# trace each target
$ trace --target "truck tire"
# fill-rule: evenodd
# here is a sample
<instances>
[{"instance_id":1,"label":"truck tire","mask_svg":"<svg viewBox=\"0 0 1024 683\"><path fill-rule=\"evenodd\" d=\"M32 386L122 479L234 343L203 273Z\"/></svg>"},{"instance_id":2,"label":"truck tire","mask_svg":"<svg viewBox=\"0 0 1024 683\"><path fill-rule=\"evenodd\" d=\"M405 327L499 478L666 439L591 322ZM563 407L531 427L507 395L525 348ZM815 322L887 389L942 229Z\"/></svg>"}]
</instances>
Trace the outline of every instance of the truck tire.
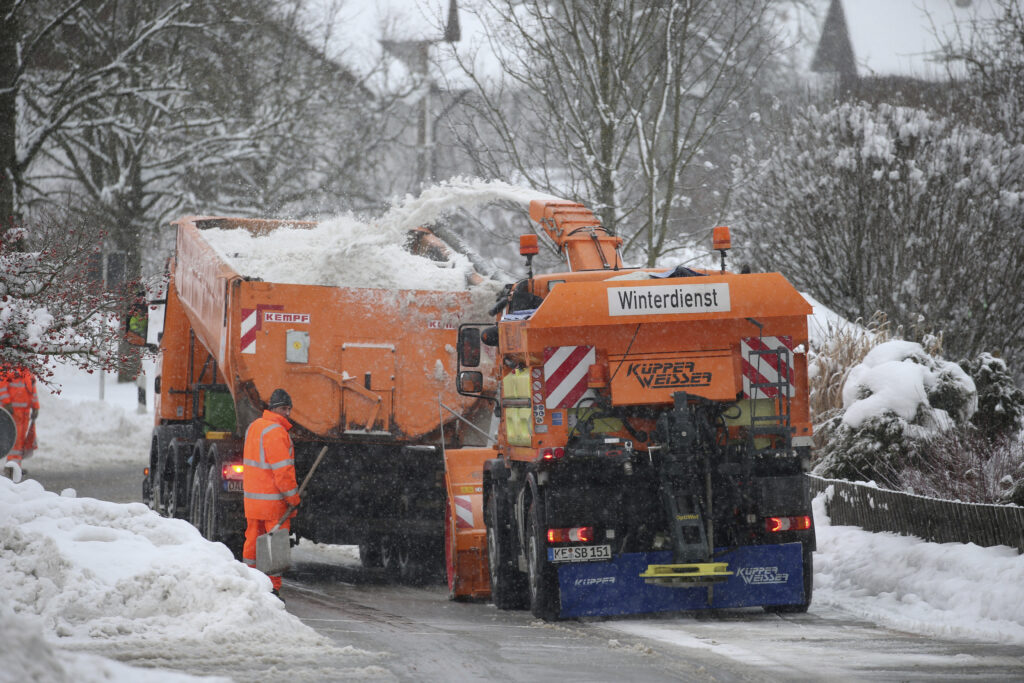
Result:
<instances>
[{"instance_id":1,"label":"truck tire","mask_svg":"<svg viewBox=\"0 0 1024 683\"><path fill-rule=\"evenodd\" d=\"M205 480L203 462L203 442L199 440L193 448L188 469L188 511L185 519L201 530L201 520L202 508L201 501L205 488Z\"/></svg>"},{"instance_id":2,"label":"truck tire","mask_svg":"<svg viewBox=\"0 0 1024 683\"><path fill-rule=\"evenodd\" d=\"M526 592L522 574L512 565L512 547L510 530L505 522L505 516L500 509L500 496L491 488L486 495L485 506L485 519L489 572L492 601L497 608L504 610L522 609L526 607Z\"/></svg>"},{"instance_id":3,"label":"truck tire","mask_svg":"<svg viewBox=\"0 0 1024 683\"><path fill-rule=\"evenodd\" d=\"M535 617L548 621L557 619L559 614L559 599L556 569L547 562L545 533L541 518L541 510L536 498L530 504L527 523L527 553L529 595L531 612Z\"/></svg>"},{"instance_id":4,"label":"truck tire","mask_svg":"<svg viewBox=\"0 0 1024 683\"><path fill-rule=\"evenodd\" d=\"M226 530L224 526L224 517L220 499L221 484L219 470L215 467L211 467L208 473L203 502L203 535L210 541L224 543L232 552L236 558L241 558L243 538L239 538L239 532Z\"/></svg>"},{"instance_id":5,"label":"truck tire","mask_svg":"<svg viewBox=\"0 0 1024 683\"><path fill-rule=\"evenodd\" d=\"M374 568L382 566L381 557L381 545L378 541L359 544L359 556L361 564L365 568Z\"/></svg>"},{"instance_id":6,"label":"truck tire","mask_svg":"<svg viewBox=\"0 0 1024 683\"><path fill-rule=\"evenodd\" d=\"M400 562L399 557L402 551L401 547L401 540L395 536L386 536L381 540L380 553L381 566L388 577L392 579L396 579L400 577Z\"/></svg>"},{"instance_id":7,"label":"truck tire","mask_svg":"<svg viewBox=\"0 0 1024 683\"><path fill-rule=\"evenodd\" d=\"M204 528L203 516L204 510L204 496L206 489L206 470L201 463L197 462L196 466L192 468L190 493L189 500L189 521L202 532Z\"/></svg>"},{"instance_id":8,"label":"truck tire","mask_svg":"<svg viewBox=\"0 0 1024 683\"><path fill-rule=\"evenodd\" d=\"M810 605L813 591L813 552L805 545L803 551L803 571L804 601L798 604L765 606L764 611L771 613L806 613Z\"/></svg>"},{"instance_id":9,"label":"truck tire","mask_svg":"<svg viewBox=\"0 0 1024 683\"><path fill-rule=\"evenodd\" d=\"M166 490L168 495L166 506L167 517L183 519L187 517L188 507L188 468L185 456L185 444L174 440L171 446L171 451L168 458L170 470L162 480L167 482Z\"/></svg>"},{"instance_id":10,"label":"truck tire","mask_svg":"<svg viewBox=\"0 0 1024 683\"><path fill-rule=\"evenodd\" d=\"M170 476L172 459L172 442L178 438L186 438L189 433L190 427L186 425L176 424L165 424L154 427L151 443L149 484L147 504L150 508L165 515L171 488Z\"/></svg>"}]
</instances>

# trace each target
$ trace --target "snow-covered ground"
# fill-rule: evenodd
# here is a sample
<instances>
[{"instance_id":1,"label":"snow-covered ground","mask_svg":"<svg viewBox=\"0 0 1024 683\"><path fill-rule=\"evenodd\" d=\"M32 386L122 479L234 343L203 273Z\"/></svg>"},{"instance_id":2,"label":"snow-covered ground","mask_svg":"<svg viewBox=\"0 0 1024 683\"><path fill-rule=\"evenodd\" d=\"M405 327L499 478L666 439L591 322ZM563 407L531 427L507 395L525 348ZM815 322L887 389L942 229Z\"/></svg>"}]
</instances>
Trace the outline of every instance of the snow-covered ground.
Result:
<instances>
[{"instance_id":1,"label":"snow-covered ground","mask_svg":"<svg viewBox=\"0 0 1024 683\"><path fill-rule=\"evenodd\" d=\"M338 647L299 621L271 594L268 577L236 561L225 545L207 542L190 523L160 517L141 503L119 504L76 496L73 489L50 493L30 477L34 467L86 468L93 463L145 463L153 415L138 413L136 385L118 385L113 375L105 378L105 402L98 401L99 377L61 368L57 377L63 385L59 397L42 390L37 453L26 462L27 479L18 485L0 477L0 682L45 681L185 681L195 677L178 672L231 672L239 680L320 679L329 667L332 678L392 678L379 661L383 654Z\"/></svg>"},{"instance_id":2,"label":"snow-covered ground","mask_svg":"<svg viewBox=\"0 0 1024 683\"><path fill-rule=\"evenodd\" d=\"M137 413L135 386L105 381L105 402L98 402L98 378L62 369L58 376L64 387L60 397L44 393L39 423L39 452L25 464L29 479L17 485L0 478L0 681L191 681L189 674L230 672L239 679L313 679L329 667L331 678L392 678L383 663L385 655L340 646L312 631L269 594L269 579L237 562L224 546L206 541L186 522L161 518L141 504L118 504L76 497L73 491L48 492L30 478L34 462L86 467L90 461L144 463L151 416ZM840 609L884 627L948 639L1024 645L1024 558L1011 548L926 543L916 539L829 525L821 496L814 502L819 546L815 559L815 591L811 614L817 609ZM694 647L686 619L657 621L625 620L613 623L619 631ZM354 563L352 548L314 548L322 562Z\"/></svg>"}]
</instances>

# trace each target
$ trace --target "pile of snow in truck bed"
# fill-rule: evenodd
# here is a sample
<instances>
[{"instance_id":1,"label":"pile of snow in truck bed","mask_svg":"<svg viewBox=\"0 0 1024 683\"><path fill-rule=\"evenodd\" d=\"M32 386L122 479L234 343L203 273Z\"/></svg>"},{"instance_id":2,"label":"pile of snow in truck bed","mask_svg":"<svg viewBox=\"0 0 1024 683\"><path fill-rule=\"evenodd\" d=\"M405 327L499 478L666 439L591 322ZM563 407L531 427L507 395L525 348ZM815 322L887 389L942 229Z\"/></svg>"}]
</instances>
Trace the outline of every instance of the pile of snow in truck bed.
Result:
<instances>
[{"instance_id":1,"label":"pile of snow in truck bed","mask_svg":"<svg viewBox=\"0 0 1024 683\"><path fill-rule=\"evenodd\" d=\"M208 229L203 233L207 240L240 274L273 282L360 288L419 289L450 291L466 290L473 267L467 257L452 250L448 262L438 262L412 254L404 249L410 230L431 225L442 216L459 209L468 209L500 201L520 203L526 208L531 200L551 197L535 191L495 181L463 180L456 179L427 189L418 197L408 197L380 218L367 221L348 215L323 221L313 228L281 228L268 235L256 237L244 230Z\"/></svg>"}]
</instances>

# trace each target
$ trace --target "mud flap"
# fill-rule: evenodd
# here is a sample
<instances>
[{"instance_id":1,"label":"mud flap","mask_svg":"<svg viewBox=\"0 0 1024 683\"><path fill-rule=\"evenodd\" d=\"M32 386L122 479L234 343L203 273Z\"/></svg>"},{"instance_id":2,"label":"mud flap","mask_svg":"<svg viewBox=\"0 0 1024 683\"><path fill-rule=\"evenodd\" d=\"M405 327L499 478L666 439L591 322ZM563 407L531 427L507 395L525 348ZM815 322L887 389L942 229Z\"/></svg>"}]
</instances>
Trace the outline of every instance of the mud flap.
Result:
<instances>
[{"instance_id":1,"label":"mud flap","mask_svg":"<svg viewBox=\"0 0 1024 683\"><path fill-rule=\"evenodd\" d=\"M803 602L803 570L802 543L796 542L781 545L745 546L729 551L722 549L716 550L715 561L726 562L732 574L727 580L715 583L710 591L707 586L669 587L647 583L639 576L652 564L671 564L673 555L669 551L618 555L609 562L574 563L562 565L558 570L561 604L560 617L604 616L673 611L799 604Z\"/></svg>"}]
</instances>

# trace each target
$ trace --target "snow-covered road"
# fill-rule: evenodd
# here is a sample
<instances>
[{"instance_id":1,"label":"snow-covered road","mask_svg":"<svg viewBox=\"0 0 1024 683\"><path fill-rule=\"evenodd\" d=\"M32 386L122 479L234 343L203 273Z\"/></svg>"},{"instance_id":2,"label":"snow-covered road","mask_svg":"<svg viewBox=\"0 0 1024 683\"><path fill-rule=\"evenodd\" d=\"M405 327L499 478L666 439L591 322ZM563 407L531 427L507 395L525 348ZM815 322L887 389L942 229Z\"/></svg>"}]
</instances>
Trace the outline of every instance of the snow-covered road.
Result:
<instances>
[{"instance_id":1,"label":"snow-covered road","mask_svg":"<svg viewBox=\"0 0 1024 683\"><path fill-rule=\"evenodd\" d=\"M0 479L0 644L0 681L181 681L195 675L230 677L237 680L415 679L403 657L401 640L357 637L338 630L316 629L296 616L301 600L287 610L268 594L268 579L236 562L224 546L208 543L186 522L161 518L141 504L119 504L44 490L36 480L15 485ZM815 597L809 614L794 617L677 615L646 619L570 622L563 627L585 631L585 640L631 651L667 652L745 679L758 670L768 679L824 679L836 670L842 678L1024 678L1024 558L1011 549L925 543L915 539L828 525L820 498L816 503L819 549L815 557ZM25 464L31 480L33 470L84 471L98 463L144 467L151 416L135 412L135 387L106 383L107 403L96 402L96 378L68 375L61 397L45 396L39 422L40 451ZM496 614L490 605L447 603L438 589L418 589L457 623L451 633L472 632L475 619ZM344 549L316 549L323 564L352 565L352 554ZM526 628L546 629L522 613L513 613L512 620ZM547 673L561 679L557 644ZM668 668L665 680L700 678L699 669L673 676ZM498 678L517 679L514 667ZM138 478L124 484L137 490Z\"/></svg>"}]
</instances>

